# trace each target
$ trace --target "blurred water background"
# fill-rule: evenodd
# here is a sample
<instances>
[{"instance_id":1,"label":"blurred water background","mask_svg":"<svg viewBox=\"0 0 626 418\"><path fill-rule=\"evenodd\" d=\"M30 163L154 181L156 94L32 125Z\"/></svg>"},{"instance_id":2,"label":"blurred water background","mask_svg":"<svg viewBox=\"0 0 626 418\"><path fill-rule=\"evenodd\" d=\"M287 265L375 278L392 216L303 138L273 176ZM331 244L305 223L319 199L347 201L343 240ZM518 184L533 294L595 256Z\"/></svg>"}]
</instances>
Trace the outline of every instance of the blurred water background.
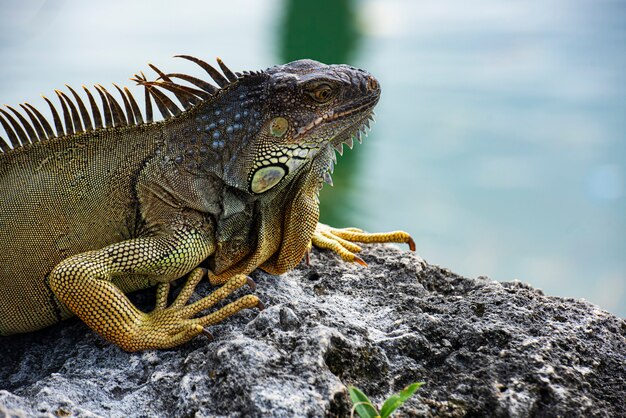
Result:
<instances>
[{"instance_id":1,"label":"blurred water background","mask_svg":"<svg viewBox=\"0 0 626 418\"><path fill-rule=\"evenodd\" d=\"M234 70L259 69L306 56L330 63L351 63L375 74L384 88L374 129L363 145L343 155L334 176L335 187L323 189L322 221L338 226L356 225L371 231L405 229L414 236L420 256L468 276L486 275L497 280L520 279L544 290L547 294L584 298L624 318L626 311L626 2L602 0L480 0L468 3L460 0L269 1L157 1L1 0L0 5L0 96L3 103L15 105L26 100L45 111L41 93L54 97L53 89L65 85L129 83L128 78L151 62L167 70L200 73L190 64L170 57L179 52L210 59L218 55Z\"/></svg>"}]
</instances>

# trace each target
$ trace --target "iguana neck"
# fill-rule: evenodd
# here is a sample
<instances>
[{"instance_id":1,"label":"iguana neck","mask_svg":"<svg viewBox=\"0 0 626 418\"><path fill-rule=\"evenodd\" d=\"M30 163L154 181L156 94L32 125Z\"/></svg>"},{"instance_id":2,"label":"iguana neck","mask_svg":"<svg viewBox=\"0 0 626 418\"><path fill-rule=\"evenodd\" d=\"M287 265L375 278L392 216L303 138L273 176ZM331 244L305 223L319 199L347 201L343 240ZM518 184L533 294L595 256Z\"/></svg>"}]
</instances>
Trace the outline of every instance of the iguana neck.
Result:
<instances>
[{"instance_id":1,"label":"iguana neck","mask_svg":"<svg viewBox=\"0 0 626 418\"><path fill-rule=\"evenodd\" d=\"M211 261L215 273L223 278L233 274L250 272L259 266L266 271L275 274L281 274L291 269L301 261L306 252L319 218L318 195L323 182L323 175L328 171L333 149L328 147L321 150L318 156L301 169L293 180L262 197L258 198L243 212L222 221L218 228L222 235L218 237L218 251ZM247 234L240 233L247 230Z\"/></svg>"}]
</instances>

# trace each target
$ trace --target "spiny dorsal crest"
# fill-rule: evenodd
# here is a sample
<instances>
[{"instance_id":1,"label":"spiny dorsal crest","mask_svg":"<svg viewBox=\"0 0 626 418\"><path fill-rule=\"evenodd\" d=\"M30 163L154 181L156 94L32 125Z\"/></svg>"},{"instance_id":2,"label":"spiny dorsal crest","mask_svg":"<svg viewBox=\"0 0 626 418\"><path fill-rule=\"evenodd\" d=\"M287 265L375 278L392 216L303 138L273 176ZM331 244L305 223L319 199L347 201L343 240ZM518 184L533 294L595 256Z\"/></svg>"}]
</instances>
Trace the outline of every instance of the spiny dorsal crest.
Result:
<instances>
[{"instance_id":1,"label":"spiny dorsal crest","mask_svg":"<svg viewBox=\"0 0 626 418\"><path fill-rule=\"evenodd\" d=\"M217 87L207 81L190 75L178 73L165 73L152 64L148 65L159 75L156 80L149 81L143 73L136 74L130 79L145 88L145 118L128 87L121 88L113 83L122 100L122 106L106 88L99 84L93 85L102 103L99 107L89 88L82 86L89 103L88 108L73 87L67 86L74 100L61 90L55 90L61 109L60 113L46 96L42 96L50 108L54 130L46 118L32 105L25 103L19 105L28 118L13 107L5 105L6 109L0 108L0 122L9 140L8 142L0 135L0 154L25 145L67 135L71 135L98 129L141 124L153 122L152 102L154 101L163 118L168 119L206 100L210 100L221 90L242 77L258 74L254 72L233 73L218 57L217 62L222 72L198 58L186 55L176 55L179 57L194 62L207 72ZM182 110L164 91L171 92L182 105ZM174 79L183 80L192 86L177 83Z\"/></svg>"}]
</instances>

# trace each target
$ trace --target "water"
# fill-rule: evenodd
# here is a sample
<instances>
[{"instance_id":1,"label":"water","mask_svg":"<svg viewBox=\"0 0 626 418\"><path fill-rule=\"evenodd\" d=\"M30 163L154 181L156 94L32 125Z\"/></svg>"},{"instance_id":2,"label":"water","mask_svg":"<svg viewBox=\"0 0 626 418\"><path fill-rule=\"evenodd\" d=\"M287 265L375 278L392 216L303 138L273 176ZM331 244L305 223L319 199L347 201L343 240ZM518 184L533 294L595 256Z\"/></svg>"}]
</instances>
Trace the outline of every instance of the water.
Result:
<instances>
[{"instance_id":1,"label":"water","mask_svg":"<svg viewBox=\"0 0 626 418\"><path fill-rule=\"evenodd\" d=\"M620 316L626 316L626 7L622 2L598 0L508 1L485 0L476 2L387 0L353 2L243 1L216 2L188 1L83 2L77 1L4 1L0 6L0 94L4 103L16 104L27 100L43 110L42 92L50 96L65 84L124 82L150 61L165 69L190 71L193 67L169 57L181 52L208 58L219 55L235 70L257 69L304 56L331 62L348 62L367 69L378 77L383 89L375 126L367 141L342 157L334 177L335 187L324 189L322 219L336 225L357 225L369 230L405 229L414 235L419 253L431 263L441 264L467 276L486 275L498 280L521 279L553 295L583 297Z\"/></svg>"}]
</instances>

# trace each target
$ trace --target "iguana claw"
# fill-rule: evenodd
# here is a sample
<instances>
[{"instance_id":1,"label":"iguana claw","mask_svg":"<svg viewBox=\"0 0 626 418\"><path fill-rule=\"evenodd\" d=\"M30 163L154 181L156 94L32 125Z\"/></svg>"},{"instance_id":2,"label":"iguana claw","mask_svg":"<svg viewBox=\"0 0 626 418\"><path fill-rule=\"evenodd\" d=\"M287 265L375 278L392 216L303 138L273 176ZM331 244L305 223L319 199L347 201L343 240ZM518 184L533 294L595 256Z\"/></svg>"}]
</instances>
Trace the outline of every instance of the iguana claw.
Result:
<instances>
[{"instance_id":1,"label":"iguana claw","mask_svg":"<svg viewBox=\"0 0 626 418\"><path fill-rule=\"evenodd\" d=\"M363 259L356 255L354 255L354 259L353 261L363 266L367 267L368 265Z\"/></svg>"}]
</instances>

